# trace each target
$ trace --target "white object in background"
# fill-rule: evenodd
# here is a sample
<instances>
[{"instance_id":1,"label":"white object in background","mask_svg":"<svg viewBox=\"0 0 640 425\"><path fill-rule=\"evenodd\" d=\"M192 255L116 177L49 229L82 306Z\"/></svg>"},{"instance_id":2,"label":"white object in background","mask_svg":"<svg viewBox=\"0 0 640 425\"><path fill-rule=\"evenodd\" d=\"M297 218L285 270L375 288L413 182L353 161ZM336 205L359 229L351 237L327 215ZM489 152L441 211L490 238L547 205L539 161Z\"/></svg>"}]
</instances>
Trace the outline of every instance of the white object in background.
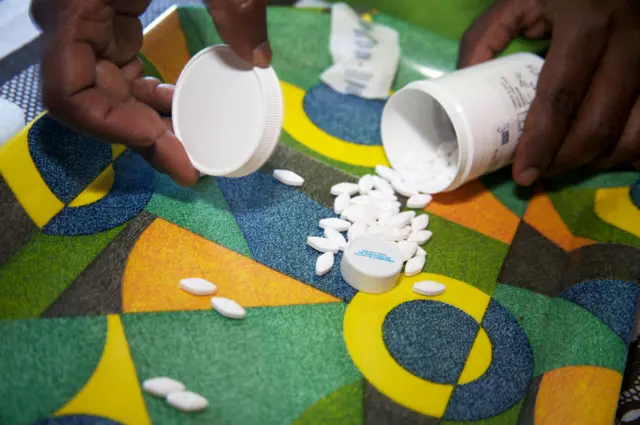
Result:
<instances>
[{"instance_id":1,"label":"white object in background","mask_svg":"<svg viewBox=\"0 0 640 425\"><path fill-rule=\"evenodd\" d=\"M367 293L383 293L392 289L396 285L404 261L402 254L396 243L385 240L375 235L361 237L351 241L341 260L340 269L342 276L348 284L360 291Z\"/></svg>"},{"instance_id":2,"label":"white object in background","mask_svg":"<svg viewBox=\"0 0 640 425\"><path fill-rule=\"evenodd\" d=\"M422 281L414 284L413 287L413 292L421 295L430 296L436 296L441 294L445 292L446 286L438 282L432 281Z\"/></svg>"},{"instance_id":3,"label":"white object in background","mask_svg":"<svg viewBox=\"0 0 640 425\"><path fill-rule=\"evenodd\" d=\"M146 380L142 383L142 387L144 391L154 396L159 397L165 397L169 394L173 392L184 391L186 386L180 382L168 377L155 377Z\"/></svg>"},{"instance_id":4,"label":"white object in background","mask_svg":"<svg viewBox=\"0 0 640 425\"><path fill-rule=\"evenodd\" d=\"M359 188L358 184L354 183L342 182L332 186L330 193L335 196L341 195L341 194L345 193L350 196L354 195L359 192Z\"/></svg>"},{"instance_id":5,"label":"white object in background","mask_svg":"<svg viewBox=\"0 0 640 425\"><path fill-rule=\"evenodd\" d=\"M278 181L286 185L297 187L303 186L304 182L304 178L294 172L289 170L277 169L273 171L273 177Z\"/></svg>"},{"instance_id":6,"label":"white object in background","mask_svg":"<svg viewBox=\"0 0 640 425\"><path fill-rule=\"evenodd\" d=\"M424 209L432 200L432 196L428 194L419 194L413 196L408 199L407 204L407 208L420 209Z\"/></svg>"},{"instance_id":7,"label":"white object in background","mask_svg":"<svg viewBox=\"0 0 640 425\"><path fill-rule=\"evenodd\" d=\"M3 34L0 38L0 60L31 41L37 37L41 32L33 22L30 16L29 10L31 2L26 0L2 0L0 3L0 34ZM1 113L0 117L5 118Z\"/></svg>"},{"instance_id":8,"label":"white object in background","mask_svg":"<svg viewBox=\"0 0 640 425\"><path fill-rule=\"evenodd\" d=\"M436 179L415 179L412 183L417 184L420 191L431 194L455 189L465 183L509 164L523 129L529 107L535 95L538 77L544 61L538 56L528 53L518 53L457 71L433 80L413 82L394 93L384 107L381 123L381 134L385 152L390 162L396 170L404 167L408 155L427 163L435 156L439 146L444 143L458 143L458 162L451 168L452 174ZM425 177L433 171L424 169Z\"/></svg>"},{"instance_id":9,"label":"white object in background","mask_svg":"<svg viewBox=\"0 0 640 425\"><path fill-rule=\"evenodd\" d=\"M321 237L308 236L307 240L307 244L312 248L319 252L328 252L337 253L339 250L339 246L331 240Z\"/></svg>"},{"instance_id":10,"label":"white object in background","mask_svg":"<svg viewBox=\"0 0 640 425\"><path fill-rule=\"evenodd\" d=\"M185 291L193 295L199 296L212 295L216 293L217 289L216 285L204 279L200 278L187 278L180 281L180 288Z\"/></svg>"},{"instance_id":11,"label":"white object in background","mask_svg":"<svg viewBox=\"0 0 640 425\"><path fill-rule=\"evenodd\" d=\"M269 158L276 148L281 130L283 117L283 98L278 78L273 69L254 67L240 58L227 45L218 45L204 49L190 59L183 69L176 84L172 107L173 127L195 168L204 174L229 177L243 177L259 169Z\"/></svg>"},{"instance_id":12,"label":"white object in background","mask_svg":"<svg viewBox=\"0 0 640 425\"><path fill-rule=\"evenodd\" d=\"M319 256L316 262L315 268L315 272L317 276L322 276L328 273L332 268L334 264L335 255L331 252L326 252Z\"/></svg>"},{"instance_id":13,"label":"white object in background","mask_svg":"<svg viewBox=\"0 0 640 425\"><path fill-rule=\"evenodd\" d=\"M166 400L169 405L183 412L196 412L205 409L209 404L208 400L199 394L189 391L176 391L178 392L173 392L167 395Z\"/></svg>"},{"instance_id":14,"label":"white object in background","mask_svg":"<svg viewBox=\"0 0 640 425\"><path fill-rule=\"evenodd\" d=\"M410 277L419 274L423 269L425 265L426 260L426 256L418 255L412 258L406 263L405 268L405 276Z\"/></svg>"},{"instance_id":15,"label":"white object in background","mask_svg":"<svg viewBox=\"0 0 640 425\"><path fill-rule=\"evenodd\" d=\"M21 108L5 99L0 97L0 146L1 146L21 130L25 127L25 115Z\"/></svg>"},{"instance_id":16,"label":"white object in background","mask_svg":"<svg viewBox=\"0 0 640 425\"><path fill-rule=\"evenodd\" d=\"M369 99L387 99L398 67L400 55L400 48L398 31L380 24L365 22L346 3L335 3L332 8L332 21L329 48L334 64L321 75L321 80L337 92L344 94L350 94Z\"/></svg>"},{"instance_id":17,"label":"white object in background","mask_svg":"<svg viewBox=\"0 0 640 425\"><path fill-rule=\"evenodd\" d=\"M211 297L211 305L213 309L221 315L228 318L237 319L242 319L246 316L246 312L244 308L234 301L230 299L221 297Z\"/></svg>"}]
</instances>

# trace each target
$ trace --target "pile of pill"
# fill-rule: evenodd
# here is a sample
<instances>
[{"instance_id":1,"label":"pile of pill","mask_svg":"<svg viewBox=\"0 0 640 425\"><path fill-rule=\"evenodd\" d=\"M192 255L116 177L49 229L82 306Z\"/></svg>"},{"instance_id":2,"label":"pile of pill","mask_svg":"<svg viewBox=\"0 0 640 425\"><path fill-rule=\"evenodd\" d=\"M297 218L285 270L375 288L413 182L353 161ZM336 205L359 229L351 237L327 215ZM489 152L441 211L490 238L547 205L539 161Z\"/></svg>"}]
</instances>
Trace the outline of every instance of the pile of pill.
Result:
<instances>
[{"instance_id":1,"label":"pile of pill","mask_svg":"<svg viewBox=\"0 0 640 425\"><path fill-rule=\"evenodd\" d=\"M226 298L215 296L211 298L211 306L216 312L225 317L235 319L243 319L246 315L245 309L233 300ZM188 278L180 280L180 288L186 292L196 296L203 296L214 295L217 291L217 286L214 284L202 278Z\"/></svg>"},{"instance_id":2,"label":"pile of pill","mask_svg":"<svg viewBox=\"0 0 640 425\"><path fill-rule=\"evenodd\" d=\"M433 155L428 157L408 156L403 166L399 171L403 179L419 188L425 188L434 187L443 188L449 186L455 177L458 166L458 144L455 142L445 142L438 145Z\"/></svg>"},{"instance_id":3,"label":"pile of pill","mask_svg":"<svg viewBox=\"0 0 640 425\"><path fill-rule=\"evenodd\" d=\"M209 404L208 400L204 397L196 393L187 390L184 384L178 381L168 377L156 377L145 380L142 385L144 391L154 396L164 398L171 407L184 412L195 412L205 409Z\"/></svg>"},{"instance_id":4,"label":"pile of pill","mask_svg":"<svg viewBox=\"0 0 640 425\"><path fill-rule=\"evenodd\" d=\"M430 194L422 193L410 182L393 169L379 164L376 168L376 175L365 175L356 183L345 182L334 185L331 189L331 194L336 196L333 209L336 216L321 219L318 226L324 230L324 236L309 236L306 243L321 254L316 260L316 275L321 276L329 272L334 265L335 255L338 251L345 251L348 247L349 243L359 237L367 235L378 235L383 238L397 243L406 263L405 268L405 275L412 276L422 272L426 259L426 252L421 246L430 240L432 232L428 230L429 216L422 211L433 200ZM419 210L418 212L411 210L401 212L402 204L396 194L407 198L406 207Z\"/></svg>"}]
</instances>

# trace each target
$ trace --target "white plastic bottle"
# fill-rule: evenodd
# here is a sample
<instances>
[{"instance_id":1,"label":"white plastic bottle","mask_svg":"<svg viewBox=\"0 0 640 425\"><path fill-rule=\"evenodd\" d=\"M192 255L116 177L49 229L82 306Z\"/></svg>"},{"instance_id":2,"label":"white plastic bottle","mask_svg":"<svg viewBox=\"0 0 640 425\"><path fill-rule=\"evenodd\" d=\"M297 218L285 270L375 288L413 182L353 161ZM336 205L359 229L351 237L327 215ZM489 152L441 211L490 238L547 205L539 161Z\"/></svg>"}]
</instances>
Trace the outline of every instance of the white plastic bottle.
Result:
<instances>
[{"instance_id":1,"label":"white plastic bottle","mask_svg":"<svg viewBox=\"0 0 640 425\"><path fill-rule=\"evenodd\" d=\"M384 148L390 162L395 169L402 170L410 169L414 184L430 194L453 190L467 182L505 166L511 163L515 149L523 130L525 119L534 96L539 74L543 64L543 59L531 53L518 53L454 72L436 79L413 82L393 94L387 103L382 115L381 132ZM438 147L442 144L457 143L458 149L457 159L450 168L449 176L432 176L431 162Z\"/></svg>"},{"instance_id":2,"label":"white plastic bottle","mask_svg":"<svg viewBox=\"0 0 640 425\"><path fill-rule=\"evenodd\" d=\"M0 147L25 127L25 115L21 108L5 99L0 96Z\"/></svg>"}]
</instances>

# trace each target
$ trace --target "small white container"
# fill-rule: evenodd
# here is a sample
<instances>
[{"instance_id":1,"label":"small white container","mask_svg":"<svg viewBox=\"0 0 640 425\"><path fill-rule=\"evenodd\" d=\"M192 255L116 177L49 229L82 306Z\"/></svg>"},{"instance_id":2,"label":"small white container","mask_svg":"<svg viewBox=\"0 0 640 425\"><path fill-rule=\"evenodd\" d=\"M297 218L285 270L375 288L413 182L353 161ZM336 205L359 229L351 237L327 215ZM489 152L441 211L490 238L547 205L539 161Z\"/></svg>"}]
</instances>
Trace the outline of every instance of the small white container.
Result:
<instances>
[{"instance_id":1,"label":"small white container","mask_svg":"<svg viewBox=\"0 0 640 425\"><path fill-rule=\"evenodd\" d=\"M340 266L341 275L348 284L357 290L367 293L378 294L390 291L397 283L404 261L402 254L397 244L375 235L370 235L357 238L350 243L342 258Z\"/></svg>"},{"instance_id":2,"label":"small white container","mask_svg":"<svg viewBox=\"0 0 640 425\"><path fill-rule=\"evenodd\" d=\"M281 88L276 74L272 68L258 68L241 59L227 45L217 45L203 50L190 59L182 71L176 85L172 107L172 117L175 134L182 143L194 167L203 174L216 176L235 177L245 176L259 169L273 153L279 140L283 117L283 102Z\"/></svg>"},{"instance_id":3,"label":"small white container","mask_svg":"<svg viewBox=\"0 0 640 425\"><path fill-rule=\"evenodd\" d=\"M512 161L516 146L522 133L529 106L534 98L538 77L544 61L538 56L528 53L518 53L454 72L436 79L413 82L393 94L387 103L382 115L381 134L384 148L389 161L395 169L404 170L419 163L423 164L421 170L425 168L424 163L434 156L436 149L441 143L454 142L458 144L458 155L457 166L452 171L451 178L441 179L415 179L411 181L422 191L433 193L453 190L469 181L508 165Z\"/></svg>"}]
</instances>

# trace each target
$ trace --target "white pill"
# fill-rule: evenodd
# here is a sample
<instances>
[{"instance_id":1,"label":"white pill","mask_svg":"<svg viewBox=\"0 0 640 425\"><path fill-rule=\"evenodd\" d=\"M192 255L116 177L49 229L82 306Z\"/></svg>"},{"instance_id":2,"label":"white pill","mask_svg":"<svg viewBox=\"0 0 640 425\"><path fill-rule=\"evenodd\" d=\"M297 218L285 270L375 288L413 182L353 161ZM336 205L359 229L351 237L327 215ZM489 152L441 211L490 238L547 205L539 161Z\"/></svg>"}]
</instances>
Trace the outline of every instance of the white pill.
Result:
<instances>
[{"instance_id":1,"label":"white pill","mask_svg":"<svg viewBox=\"0 0 640 425\"><path fill-rule=\"evenodd\" d=\"M402 232L399 228L386 226L382 228L382 230L379 234L382 238L387 240L396 242L401 240L403 239Z\"/></svg>"},{"instance_id":2,"label":"white pill","mask_svg":"<svg viewBox=\"0 0 640 425\"><path fill-rule=\"evenodd\" d=\"M418 248L415 254L415 256L425 256L426 258L427 253L422 247L418 246Z\"/></svg>"},{"instance_id":3,"label":"white pill","mask_svg":"<svg viewBox=\"0 0 640 425\"><path fill-rule=\"evenodd\" d=\"M343 235L336 230L332 228L329 227L324 229L324 234L326 238L332 242L337 245L340 250L343 250L347 242Z\"/></svg>"},{"instance_id":4,"label":"white pill","mask_svg":"<svg viewBox=\"0 0 640 425\"><path fill-rule=\"evenodd\" d=\"M307 239L307 244L312 248L320 252L329 252L338 253L339 248L334 242L328 239L321 237L309 236Z\"/></svg>"},{"instance_id":5,"label":"white pill","mask_svg":"<svg viewBox=\"0 0 640 425\"><path fill-rule=\"evenodd\" d=\"M190 391L178 391L167 395L166 400L169 405L183 412L194 412L202 410L208 407L209 403L207 399L200 395Z\"/></svg>"},{"instance_id":6,"label":"white pill","mask_svg":"<svg viewBox=\"0 0 640 425\"><path fill-rule=\"evenodd\" d=\"M378 220L378 225L385 227L388 220L388 219L395 215L393 212L389 211L383 211L380 216Z\"/></svg>"},{"instance_id":7,"label":"white pill","mask_svg":"<svg viewBox=\"0 0 640 425\"><path fill-rule=\"evenodd\" d=\"M400 209L401 205L399 202L395 201L378 201L373 205L377 208L383 211L394 212Z\"/></svg>"},{"instance_id":8,"label":"white pill","mask_svg":"<svg viewBox=\"0 0 640 425\"><path fill-rule=\"evenodd\" d=\"M405 269L405 275L408 277L416 275L420 273L423 269L425 265L426 260L426 256L415 256L406 262Z\"/></svg>"},{"instance_id":9,"label":"white pill","mask_svg":"<svg viewBox=\"0 0 640 425\"><path fill-rule=\"evenodd\" d=\"M337 218L327 218L319 220L319 227L324 229L327 228L332 228L338 231L338 232L342 232L346 231L350 228L351 224L349 221L344 220Z\"/></svg>"},{"instance_id":10,"label":"white pill","mask_svg":"<svg viewBox=\"0 0 640 425\"><path fill-rule=\"evenodd\" d=\"M387 220L387 226L402 228L410 224L415 216L415 211L406 211L396 215L392 217Z\"/></svg>"},{"instance_id":11,"label":"white pill","mask_svg":"<svg viewBox=\"0 0 640 425\"><path fill-rule=\"evenodd\" d=\"M221 315L228 318L237 319L242 319L246 316L246 312L244 308L234 301L230 299L221 297L211 297L211 305L214 310Z\"/></svg>"},{"instance_id":12,"label":"white pill","mask_svg":"<svg viewBox=\"0 0 640 425\"><path fill-rule=\"evenodd\" d=\"M412 196L408 199L407 204L407 208L424 209L432 200L432 196L428 194L420 194Z\"/></svg>"},{"instance_id":13,"label":"white pill","mask_svg":"<svg viewBox=\"0 0 640 425\"><path fill-rule=\"evenodd\" d=\"M180 280L180 288L185 291L193 295L201 296L208 295L212 295L216 293L217 289L216 285L204 279L200 278L188 278Z\"/></svg>"},{"instance_id":14,"label":"white pill","mask_svg":"<svg viewBox=\"0 0 640 425\"><path fill-rule=\"evenodd\" d=\"M377 235L381 233L382 233L384 228L380 226L375 225L367 228L366 233L368 235Z\"/></svg>"},{"instance_id":15,"label":"white pill","mask_svg":"<svg viewBox=\"0 0 640 425\"><path fill-rule=\"evenodd\" d=\"M418 231L414 231L409 235L407 240L411 242L415 242L419 244L420 245L422 245L431 239L432 235L432 232L428 230L420 230Z\"/></svg>"},{"instance_id":16,"label":"white pill","mask_svg":"<svg viewBox=\"0 0 640 425\"><path fill-rule=\"evenodd\" d=\"M360 179L358 183L360 193L362 194L366 194L373 189L374 185L372 176L370 175L366 175L361 178Z\"/></svg>"},{"instance_id":17,"label":"white pill","mask_svg":"<svg viewBox=\"0 0 640 425\"><path fill-rule=\"evenodd\" d=\"M332 195L337 196L342 194L346 194L351 196L359 192L359 186L355 183L342 182L344 183L339 183L331 187L330 191Z\"/></svg>"},{"instance_id":18,"label":"white pill","mask_svg":"<svg viewBox=\"0 0 640 425\"><path fill-rule=\"evenodd\" d=\"M385 180L377 176L373 176L372 178L374 185L375 189L384 193L390 194L394 194L394 191L391 185Z\"/></svg>"},{"instance_id":19,"label":"white pill","mask_svg":"<svg viewBox=\"0 0 640 425\"><path fill-rule=\"evenodd\" d=\"M411 197L420 193L414 188L404 181L399 179L397 179L392 182L392 186L395 191L401 195L407 197Z\"/></svg>"},{"instance_id":20,"label":"white pill","mask_svg":"<svg viewBox=\"0 0 640 425\"><path fill-rule=\"evenodd\" d=\"M356 222L349 228L348 235L347 234L349 243L350 242L358 238L366 235L367 233L367 229L368 227L366 223L362 222Z\"/></svg>"},{"instance_id":21,"label":"white pill","mask_svg":"<svg viewBox=\"0 0 640 425\"><path fill-rule=\"evenodd\" d=\"M343 193L338 196L337 197L334 201L334 213L337 214L341 214L350 204L350 197L347 193Z\"/></svg>"},{"instance_id":22,"label":"white pill","mask_svg":"<svg viewBox=\"0 0 640 425\"><path fill-rule=\"evenodd\" d=\"M387 167L383 165L377 165L375 168L376 173L382 178L390 182L399 177L397 172L391 168Z\"/></svg>"},{"instance_id":23,"label":"white pill","mask_svg":"<svg viewBox=\"0 0 640 425\"><path fill-rule=\"evenodd\" d=\"M407 239L412 232L412 228L409 226L405 226L405 227L400 229L400 233L401 237L402 240Z\"/></svg>"},{"instance_id":24,"label":"white pill","mask_svg":"<svg viewBox=\"0 0 640 425\"><path fill-rule=\"evenodd\" d=\"M378 208L374 205L368 205L366 206L365 207L365 214L369 217L375 219L373 220L378 220L384 212L384 211Z\"/></svg>"},{"instance_id":25,"label":"white pill","mask_svg":"<svg viewBox=\"0 0 640 425\"><path fill-rule=\"evenodd\" d=\"M409 260L415 255L418 248L418 244L414 242L402 241L397 243L403 256L403 258L405 262Z\"/></svg>"},{"instance_id":26,"label":"white pill","mask_svg":"<svg viewBox=\"0 0 640 425\"><path fill-rule=\"evenodd\" d=\"M421 295L430 296L436 296L441 294L445 292L446 286L438 282L432 281L421 281L413 284L413 292Z\"/></svg>"},{"instance_id":27,"label":"white pill","mask_svg":"<svg viewBox=\"0 0 640 425\"><path fill-rule=\"evenodd\" d=\"M350 199L351 204L360 205L369 205L373 203L374 201L372 198L367 195L361 195L351 198L351 201Z\"/></svg>"},{"instance_id":28,"label":"white pill","mask_svg":"<svg viewBox=\"0 0 640 425\"><path fill-rule=\"evenodd\" d=\"M429 223L429 216L426 214L422 214L417 216L412 220L412 221L411 225L413 230L416 231L423 230L427 228Z\"/></svg>"},{"instance_id":29,"label":"white pill","mask_svg":"<svg viewBox=\"0 0 640 425\"><path fill-rule=\"evenodd\" d=\"M372 198L376 201L397 201L398 197L393 194L386 193L378 190L373 190L371 191L366 195Z\"/></svg>"},{"instance_id":30,"label":"white pill","mask_svg":"<svg viewBox=\"0 0 640 425\"><path fill-rule=\"evenodd\" d=\"M142 386L143 390L148 393L154 396L159 397L165 397L172 392L183 391L185 388L184 384L178 381L168 377L155 377L143 381Z\"/></svg>"},{"instance_id":31,"label":"white pill","mask_svg":"<svg viewBox=\"0 0 640 425\"><path fill-rule=\"evenodd\" d=\"M328 273L332 268L334 264L335 257L332 252L326 252L318 257L315 267L315 272L317 276L322 276Z\"/></svg>"},{"instance_id":32,"label":"white pill","mask_svg":"<svg viewBox=\"0 0 640 425\"><path fill-rule=\"evenodd\" d=\"M292 186L302 186L304 182L304 178L293 172L288 170L277 169L273 171L273 177L280 182L287 185Z\"/></svg>"}]
</instances>

